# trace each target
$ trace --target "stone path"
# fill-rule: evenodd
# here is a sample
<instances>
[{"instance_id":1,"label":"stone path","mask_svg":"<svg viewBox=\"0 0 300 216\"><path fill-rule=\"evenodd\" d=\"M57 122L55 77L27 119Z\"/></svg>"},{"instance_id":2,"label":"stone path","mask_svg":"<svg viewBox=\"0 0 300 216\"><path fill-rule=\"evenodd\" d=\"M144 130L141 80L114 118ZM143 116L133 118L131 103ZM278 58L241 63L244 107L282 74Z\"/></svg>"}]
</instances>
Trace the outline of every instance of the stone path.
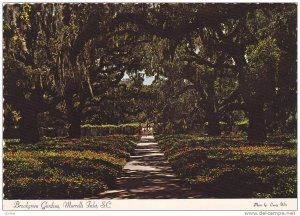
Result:
<instances>
[{"instance_id":1,"label":"stone path","mask_svg":"<svg viewBox=\"0 0 300 216\"><path fill-rule=\"evenodd\" d=\"M98 198L105 199L154 199L156 198L160 199L175 198L201 198L201 195L193 194L191 190L187 187L184 184L174 173L168 162L156 143L153 136L142 136L141 140L137 145L134 154L130 157L130 161L125 166L122 175L117 179L115 189L101 193Z\"/></svg>"}]
</instances>

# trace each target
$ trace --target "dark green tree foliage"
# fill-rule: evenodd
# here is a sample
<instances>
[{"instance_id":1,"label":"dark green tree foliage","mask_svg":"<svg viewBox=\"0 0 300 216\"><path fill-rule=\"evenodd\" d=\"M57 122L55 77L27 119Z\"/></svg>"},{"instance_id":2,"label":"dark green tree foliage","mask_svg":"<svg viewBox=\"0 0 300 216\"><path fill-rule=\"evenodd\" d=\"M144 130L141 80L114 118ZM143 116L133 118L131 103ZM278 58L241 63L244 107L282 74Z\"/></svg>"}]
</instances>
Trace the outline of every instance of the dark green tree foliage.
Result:
<instances>
[{"instance_id":1,"label":"dark green tree foliage","mask_svg":"<svg viewBox=\"0 0 300 216\"><path fill-rule=\"evenodd\" d=\"M32 5L25 4L21 5L8 5L4 8L5 20L5 64L6 68L5 73L6 102L14 104L15 109L21 112L20 129L21 137L23 142L36 142L39 138L36 119L38 113L50 110L45 105L45 98L51 100L56 93L56 98L60 98L62 110L66 115L70 124L69 131L69 136L75 138L80 137L80 126L82 118L82 111L88 98L103 94L110 88L118 84L126 71L131 72L139 70L138 58L125 58L126 55L130 56L133 52L133 45L140 42L125 34L114 34L114 29L109 28L110 21L119 7L112 5L99 4L95 5L77 4L36 4ZM19 94L12 90L19 86ZM51 97L46 96L47 92L52 93ZM26 138L22 136L31 136Z\"/></svg>"},{"instance_id":2,"label":"dark green tree foliage","mask_svg":"<svg viewBox=\"0 0 300 216\"><path fill-rule=\"evenodd\" d=\"M249 119L248 137L250 141L262 141L266 139L267 127L267 122L270 124L266 116L274 99L278 86L278 69L286 60L282 58L283 44L282 34L291 40L285 44L285 49L294 49L285 58L290 59L289 70L295 77L295 54L296 30L295 26L296 12L296 6L292 4L281 5L275 4L239 4L231 5L219 4L209 5L177 4L173 5L161 4L154 4L145 9L149 13L138 13L120 14L119 21L134 23L141 31L154 37L159 37L161 42L159 46L156 39L153 45L165 50L152 53L149 63L152 73L161 73L182 79L183 70L178 65L178 55L182 55L182 50L177 53L181 43L186 45L190 50L184 61L192 60L199 65L206 66L200 79L197 70L193 67L188 69L190 80L193 84L200 80L206 80L206 84L200 86L201 90L209 91L207 106L207 116L210 122L211 135L219 133L219 125L216 123L219 115L216 106L214 85L217 78L235 76L238 85L232 88L232 94L220 104L228 110L243 109ZM193 46L190 42L191 38L200 37L202 47ZM284 112L286 104L279 108L277 101L277 105L273 104L273 110L277 108L277 115ZM295 82L290 80L288 89L293 88ZM279 101L289 99L289 94L283 96ZM202 48L209 51L200 57ZM290 114L290 119L295 119L295 115ZM164 69L162 64L167 65ZM228 73L227 69L232 69ZM290 92L295 93L295 89Z\"/></svg>"},{"instance_id":3,"label":"dark green tree foliage","mask_svg":"<svg viewBox=\"0 0 300 216\"><path fill-rule=\"evenodd\" d=\"M152 119L154 119L156 131L158 131L161 133L186 133L191 132L197 129L203 129L203 125L205 124L205 119L203 109L200 108L201 100L197 92L194 88L190 88L191 85L187 85L186 83L181 80L173 80L175 81L160 79L155 82L154 87L160 89L158 96L158 100L156 104L155 115Z\"/></svg>"},{"instance_id":4,"label":"dark green tree foliage","mask_svg":"<svg viewBox=\"0 0 300 216\"><path fill-rule=\"evenodd\" d=\"M286 132L296 131L297 119L296 121L297 106L297 52L296 48L297 34L296 28L297 24L297 17L296 19L297 10L295 6L291 5L288 5L284 7L279 7L272 11L271 15L273 22L269 31L272 38L276 39L276 44L280 51L280 57L278 65L278 73L276 79L275 93L269 106L269 109L267 122L271 131ZM268 120L272 118L272 121Z\"/></svg>"},{"instance_id":5,"label":"dark green tree foliage","mask_svg":"<svg viewBox=\"0 0 300 216\"><path fill-rule=\"evenodd\" d=\"M71 71L71 76L73 76L75 70L78 77L72 78L68 78L65 90L67 112L69 120L71 124L69 133L70 137L78 138L80 135L80 124L84 117L83 111L89 99L91 102L99 100L103 94L117 86L123 77L125 73L135 73L139 70L141 70L141 66L139 62L140 57L135 54L135 48L141 41L137 40L137 37L123 31L123 27L111 28L111 24L115 14L121 11L123 5L101 4L84 6L84 10L79 12L82 16L78 16L78 9L73 11L73 17L76 17L76 22L81 22L88 13L88 18L84 24L77 37L69 48L69 53L65 54L66 59L70 58L70 67L66 69ZM67 68L62 67L62 71Z\"/></svg>"},{"instance_id":6,"label":"dark green tree foliage","mask_svg":"<svg viewBox=\"0 0 300 216\"><path fill-rule=\"evenodd\" d=\"M37 114L52 109L57 103L57 93L55 87L55 82L56 68L53 61L52 45L45 40L44 36L48 30L47 17L53 13L53 6L49 7L39 4L34 7L25 4L21 5L5 5L4 10L4 92L5 104L11 105L13 109L18 111L21 116L19 123L19 130L21 141L24 143L36 142L39 138L37 123ZM54 39L49 37L49 40Z\"/></svg>"},{"instance_id":7,"label":"dark green tree foliage","mask_svg":"<svg viewBox=\"0 0 300 216\"><path fill-rule=\"evenodd\" d=\"M144 74L141 72L132 74L129 79L122 79L118 85L114 86L108 91L106 93L94 98L89 102L84 110L85 118L85 123L100 124L119 124L128 123L145 122L148 120L152 119L152 114L154 110L155 106L155 102L157 98L157 92L153 87L149 86L144 86L143 83L144 79L143 78Z\"/></svg>"},{"instance_id":8,"label":"dark green tree foliage","mask_svg":"<svg viewBox=\"0 0 300 216\"><path fill-rule=\"evenodd\" d=\"M201 125L207 125L208 135L219 135L221 131L220 122L226 122L229 129L240 116L250 120L247 132L249 141L264 141L268 132L293 132L296 128L296 55L296 20L297 10L295 4L153 4L16 4L4 6L4 94L7 119L12 111L20 115L18 121L21 140L25 143L35 142L39 139L37 116L41 113L66 120L65 125L69 125L69 137L79 138L81 123L122 123L138 121L155 121L162 131L178 133L191 131ZM144 75L156 77L154 83L148 87L141 85ZM125 74L129 75L130 81L121 81Z\"/></svg>"}]
</instances>

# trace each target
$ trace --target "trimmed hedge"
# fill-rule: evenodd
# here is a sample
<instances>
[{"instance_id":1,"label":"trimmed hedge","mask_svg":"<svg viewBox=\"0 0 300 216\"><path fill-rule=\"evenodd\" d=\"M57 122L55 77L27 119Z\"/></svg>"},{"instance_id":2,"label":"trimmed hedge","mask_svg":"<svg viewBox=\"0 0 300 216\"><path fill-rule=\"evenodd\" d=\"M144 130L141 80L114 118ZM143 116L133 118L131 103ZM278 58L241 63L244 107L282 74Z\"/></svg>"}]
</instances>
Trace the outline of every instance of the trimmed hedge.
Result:
<instances>
[{"instance_id":1,"label":"trimmed hedge","mask_svg":"<svg viewBox=\"0 0 300 216\"><path fill-rule=\"evenodd\" d=\"M87 124L82 126L81 129L81 135L84 136L103 136L115 134L134 135L139 133L139 124L135 123L130 124L112 125L95 125Z\"/></svg>"},{"instance_id":2,"label":"trimmed hedge","mask_svg":"<svg viewBox=\"0 0 300 216\"><path fill-rule=\"evenodd\" d=\"M81 125L81 136L104 136L116 134L129 135L134 135L139 134L139 129L140 131L139 124L137 123L129 123L131 124L109 125L93 125L89 124ZM68 134L68 130L69 126L67 124L66 126L62 128L48 127L43 127L39 128L39 133L41 137L45 137L54 138L58 136L67 136ZM19 138L19 132L17 128L16 128L10 133L5 133L5 137L3 138L8 139Z\"/></svg>"}]
</instances>

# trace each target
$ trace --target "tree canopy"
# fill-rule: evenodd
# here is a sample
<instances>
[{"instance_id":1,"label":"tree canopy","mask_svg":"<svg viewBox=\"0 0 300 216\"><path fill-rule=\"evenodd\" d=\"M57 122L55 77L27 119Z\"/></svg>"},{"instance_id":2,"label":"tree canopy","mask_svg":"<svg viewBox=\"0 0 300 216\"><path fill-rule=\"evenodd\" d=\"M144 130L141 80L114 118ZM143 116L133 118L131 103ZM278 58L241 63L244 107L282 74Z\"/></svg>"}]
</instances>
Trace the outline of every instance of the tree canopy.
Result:
<instances>
[{"instance_id":1,"label":"tree canopy","mask_svg":"<svg viewBox=\"0 0 300 216\"><path fill-rule=\"evenodd\" d=\"M73 138L79 138L82 123L104 124L117 124L131 122L154 122L159 132L170 133L190 132L205 129L210 136L220 135L222 131L230 132L240 121L247 124L247 133L249 141L264 141L270 132L295 133L296 129L297 96L297 52L296 48L297 36L297 4L223 4L183 3L169 4L165 3L133 4L72 4L64 3L42 4L4 4L3 26L4 52L4 87L5 129L10 130L12 124L19 129L20 139L25 143L33 143L39 140L39 116L48 115L52 120L57 119L63 126L68 125L68 135ZM144 76L152 76L156 79L148 86L143 85ZM126 81L125 74L129 77Z\"/></svg>"}]
</instances>

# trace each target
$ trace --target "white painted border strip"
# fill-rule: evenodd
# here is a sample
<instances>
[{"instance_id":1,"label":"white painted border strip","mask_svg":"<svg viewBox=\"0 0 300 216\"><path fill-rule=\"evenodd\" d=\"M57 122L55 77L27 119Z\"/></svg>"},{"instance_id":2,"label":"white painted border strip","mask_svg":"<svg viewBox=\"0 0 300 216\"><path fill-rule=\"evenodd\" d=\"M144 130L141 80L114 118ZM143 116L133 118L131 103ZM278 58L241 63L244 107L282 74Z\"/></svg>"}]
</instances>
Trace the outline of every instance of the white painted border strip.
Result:
<instances>
[{"instance_id":1,"label":"white painted border strip","mask_svg":"<svg viewBox=\"0 0 300 216\"><path fill-rule=\"evenodd\" d=\"M29 210L34 211L38 210L55 211L69 210L84 211L88 210L92 211L111 210L215 210L228 210L251 211L255 210L262 211L292 211L297 210L297 199L176 199L178 200L170 199L145 199L109 200L100 200L97 199L93 200L3 200L3 209L8 211ZM73 208L69 206L73 204Z\"/></svg>"}]
</instances>

